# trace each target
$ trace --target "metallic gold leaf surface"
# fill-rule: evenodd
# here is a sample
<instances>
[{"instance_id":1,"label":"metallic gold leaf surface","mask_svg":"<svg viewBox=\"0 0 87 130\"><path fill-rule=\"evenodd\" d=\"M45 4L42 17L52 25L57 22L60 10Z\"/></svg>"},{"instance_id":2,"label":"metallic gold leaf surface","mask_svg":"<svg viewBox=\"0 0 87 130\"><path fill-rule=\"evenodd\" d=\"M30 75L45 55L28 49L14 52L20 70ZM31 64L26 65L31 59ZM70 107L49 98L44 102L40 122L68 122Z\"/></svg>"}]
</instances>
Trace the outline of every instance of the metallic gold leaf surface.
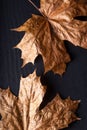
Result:
<instances>
[{"instance_id":1,"label":"metallic gold leaf surface","mask_svg":"<svg viewBox=\"0 0 87 130\"><path fill-rule=\"evenodd\" d=\"M66 127L72 122L79 119L79 118L76 117L75 112L78 107L79 102L80 102L79 100L75 101L73 101L69 98L65 99L66 100L61 99L59 95L56 95L53 100L46 105L42 110L39 110L39 107L43 99L44 95L46 91L46 87L41 85L40 80L40 78L36 76L36 75L35 71L34 73L25 78L21 78L20 85L20 89L18 97L14 96L10 91L9 89L5 90L0 89L0 113L2 116L2 118L0 122L0 130L55 130L53 129L58 130Z\"/></svg>"},{"instance_id":2,"label":"metallic gold leaf surface","mask_svg":"<svg viewBox=\"0 0 87 130\"><path fill-rule=\"evenodd\" d=\"M47 0L49 1L44 0L40 0L40 8L39 10L42 15L43 16L34 15L28 20L20 27L15 30L20 31L24 31L26 32L25 35L23 39L16 47L20 48L22 51L22 57L24 60L24 61L23 65L34 60L37 55L37 54L41 54L43 58L45 68L45 72L52 70L56 73L60 74L60 75L64 73L66 68L66 62L67 64L70 60L69 54L67 52L63 42L66 40L70 41L73 44L77 46L80 46L84 48L87 48L87 23L86 21L82 21L75 19L75 17L80 16L87 16L87 4L81 1L77 0ZM30 47L32 44L32 49L34 45L35 52L34 50L30 51ZM29 56L32 52L32 56L31 60ZM35 48L36 45L36 50ZM28 0L30 1L32 0Z\"/></svg>"}]
</instances>

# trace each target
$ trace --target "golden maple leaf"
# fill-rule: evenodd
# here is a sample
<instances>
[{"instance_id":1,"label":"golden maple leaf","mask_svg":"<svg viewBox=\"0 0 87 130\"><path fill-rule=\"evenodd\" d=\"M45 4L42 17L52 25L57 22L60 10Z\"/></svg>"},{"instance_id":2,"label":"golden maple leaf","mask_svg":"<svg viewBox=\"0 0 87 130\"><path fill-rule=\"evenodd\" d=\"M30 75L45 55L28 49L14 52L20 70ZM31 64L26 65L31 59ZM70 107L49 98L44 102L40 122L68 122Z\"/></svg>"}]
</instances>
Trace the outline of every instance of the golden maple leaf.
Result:
<instances>
[{"instance_id":1,"label":"golden maple leaf","mask_svg":"<svg viewBox=\"0 0 87 130\"><path fill-rule=\"evenodd\" d=\"M72 122L79 119L79 118L76 117L75 112L78 107L79 102L80 102L79 100L75 101L76 100L72 101L70 98L64 99L66 100L61 99L59 95L55 96L53 100L49 103L41 110L39 110L39 107L43 99L44 95L46 91L46 87L41 85L40 80L40 78L36 76L36 75L35 71L34 73L25 78L21 78L20 85L20 89L18 97L17 97L11 93L9 89L5 90L0 89L0 113L2 116L2 118L0 122L0 130L55 130L53 129L58 130L67 127Z\"/></svg>"},{"instance_id":2,"label":"golden maple leaf","mask_svg":"<svg viewBox=\"0 0 87 130\"><path fill-rule=\"evenodd\" d=\"M34 62L35 57L39 54L41 54L43 57L44 64L45 68L45 72L52 70L56 73L60 74L60 75L64 73L66 68L66 62L67 64L70 60L69 54L67 52L64 44L64 40L67 40L74 44L74 45L79 46L85 48L87 48L87 23L86 21L82 21L75 19L75 17L80 16L87 16L87 6L86 2L85 4L78 0L40 0L40 9L39 9L35 6L31 0L29 0L40 12L42 15L43 16L36 15L32 15L32 17L28 20L20 27L15 30L20 31L24 31L26 32L24 37L22 40L16 47L20 48L22 51L22 57L24 60L23 65L24 65L29 62ZM32 52L34 53L32 58L31 60L29 56L31 52L30 48L33 48L34 51Z\"/></svg>"}]
</instances>

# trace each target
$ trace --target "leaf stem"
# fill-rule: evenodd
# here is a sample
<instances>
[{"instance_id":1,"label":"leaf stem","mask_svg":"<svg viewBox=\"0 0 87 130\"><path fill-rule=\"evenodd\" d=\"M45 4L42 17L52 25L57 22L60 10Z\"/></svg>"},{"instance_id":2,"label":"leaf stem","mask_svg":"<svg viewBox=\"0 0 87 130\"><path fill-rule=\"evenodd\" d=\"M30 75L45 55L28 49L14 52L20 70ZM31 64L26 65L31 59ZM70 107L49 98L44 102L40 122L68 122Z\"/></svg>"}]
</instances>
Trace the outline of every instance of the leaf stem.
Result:
<instances>
[{"instance_id":1,"label":"leaf stem","mask_svg":"<svg viewBox=\"0 0 87 130\"><path fill-rule=\"evenodd\" d=\"M45 17L45 16L40 10L32 1L33 0L28 0L35 8L35 9L39 11L41 15Z\"/></svg>"},{"instance_id":2,"label":"leaf stem","mask_svg":"<svg viewBox=\"0 0 87 130\"><path fill-rule=\"evenodd\" d=\"M30 0L28 0L36 9L40 12L39 8Z\"/></svg>"}]
</instances>

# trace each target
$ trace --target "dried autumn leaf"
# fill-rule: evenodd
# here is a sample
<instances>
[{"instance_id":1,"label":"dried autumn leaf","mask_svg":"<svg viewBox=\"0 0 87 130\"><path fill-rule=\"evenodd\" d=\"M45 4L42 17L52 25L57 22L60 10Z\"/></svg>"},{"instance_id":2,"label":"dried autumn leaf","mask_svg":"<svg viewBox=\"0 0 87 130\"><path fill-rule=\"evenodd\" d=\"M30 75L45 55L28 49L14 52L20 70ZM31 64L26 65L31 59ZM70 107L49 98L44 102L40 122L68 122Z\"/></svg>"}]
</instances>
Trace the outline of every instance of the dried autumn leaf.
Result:
<instances>
[{"instance_id":1,"label":"dried autumn leaf","mask_svg":"<svg viewBox=\"0 0 87 130\"><path fill-rule=\"evenodd\" d=\"M79 118L76 117L75 112L78 107L79 101L80 100L75 101L75 100L73 101L69 98L62 100L58 94L50 103L49 103L41 110L39 110L39 107L43 99L44 95L46 91L46 87L43 87L40 82L40 78L36 76L35 71L34 73L30 75L26 78L21 78L20 87L19 96L17 97L12 94L9 89L5 90L0 89L0 114L2 115L2 119L0 122L0 130L55 130L53 129L58 130L66 127L72 122L79 119Z\"/></svg>"},{"instance_id":2,"label":"dried autumn leaf","mask_svg":"<svg viewBox=\"0 0 87 130\"><path fill-rule=\"evenodd\" d=\"M27 63L30 62L34 62L35 59L38 54L41 54L43 57L43 59L45 67L45 72L52 70L57 73L62 74L65 70L66 66L65 62L66 63L70 61L70 58L66 51L65 47L63 42L59 40L53 32L51 32L49 23L46 21L45 21L43 17L35 15L32 15L32 18L27 21L24 25L17 29L16 30L20 31L25 29L26 31L26 32L23 38L20 42L16 47L20 48L22 51L22 58L24 59L23 66ZM42 30L44 31L41 31Z\"/></svg>"},{"instance_id":3,"label":"dried autumn leaf","mask_svg":"<svg viewBox=\"0 0 87 130\"><path fill-rule=\"evenodd\" d=\"M52 70L57 73L61 75L65 70L66 68L66 62L67 64L70 60L70 58L67 52L63 42L65 41L63 40L67 40L74 44L74 45L84 47L82 48L87 48L87 22L85 21L76 20L75 17L80 16L87 16L87 4L81 1L77 0L47 0L49 1L44 0L40 0L40 8L39 10L42 15L43 16L33 15L32 16L32 17L20 27L15 30L20 31L25 31L26 33L23 39L22 40L16 47L20 48L22 51L22 57L24 60L23 66L24 65L28 62L30 62L34 60L38 53L40 53L43 57L43 59L45 67L45 72L49 71L47 70ZM30 50L31 43L34 47L36 46L35 52ZM30 60L29 56L31 52L33 56ZM37 8L32 2L33 1L29 0L33 5ZM34 56L33 54L34 52Z\"/></svg>"}]
</instances>

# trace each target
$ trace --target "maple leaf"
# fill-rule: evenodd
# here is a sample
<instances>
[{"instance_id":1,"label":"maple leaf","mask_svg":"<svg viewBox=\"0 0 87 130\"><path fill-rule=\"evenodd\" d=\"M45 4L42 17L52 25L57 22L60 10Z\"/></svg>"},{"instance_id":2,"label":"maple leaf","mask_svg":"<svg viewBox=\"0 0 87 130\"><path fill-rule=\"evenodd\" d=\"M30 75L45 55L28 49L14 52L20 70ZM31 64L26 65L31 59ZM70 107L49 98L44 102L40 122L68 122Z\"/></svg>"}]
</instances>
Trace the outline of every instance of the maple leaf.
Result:
<instances>
[{"instance_id":1,"label":"maple leaf","mask_svg":"<svg viewBox=\"0 0 87 130\"><path fill-rule=\"evenodd\" d=\"M42 15L43 16L36 15L32 15L32 17L23 24L23 25L16 29L14 30L20 31L24 31L26 32L24 37L22 40L16 47L20 48L22 51L22 57L24 60L23 67L26 63L30 62L34 62L35 57L39 54L41 54L43 57L44 64L45 68L45 72L52 70L56 73L60 74L60 75L64 73L66 68L66 62L67 64L70 60L70 57L66 50L64 43L64 40L67 40L74 44L74 45L79 46L85 48L87 48L87 22L85 21L76 20L75 17L80 16L87 16L87 4L81 3L83 2L78 2L78 0L47 0L49 1L44 0L40 0L40 9L37 8L31 0L29 0L35 7L35 8L39 10ZM30 49L32 44L32 49L34 45L34 47L35 51L30 52L32 51ZM30 53L32 53L32 58L30 58ZM36 45L36 49L35 48Z\"/></svg>"},{"instance_id":2,"label":"maple leaf","mask_svg":"<svg viewBox=\"0 0 87 130\"><path fill-rule=\"evenodd\" d=\"M59 95L55 96L53 100L46 105L42 110L39 110L39 107L42 101L46 91L46 87L41 85L40 80L40 78L36 76L36 75L35 71L34 73L25 78L21 78L20 85L20 89L18 97L17 97L10 92L9 88L6 90L4 90L0 89L0 113L2 116L2 118L0 122L0 130L55 130L53 129L58 130L66 127L72 122L79 119L79 118L76 117L75 112L78 107L78 105L80 101L79 100L75 101L77 100L72 101L70 98L64 99L66 100L61 99Z\"/></svg>"}]
</instances>

